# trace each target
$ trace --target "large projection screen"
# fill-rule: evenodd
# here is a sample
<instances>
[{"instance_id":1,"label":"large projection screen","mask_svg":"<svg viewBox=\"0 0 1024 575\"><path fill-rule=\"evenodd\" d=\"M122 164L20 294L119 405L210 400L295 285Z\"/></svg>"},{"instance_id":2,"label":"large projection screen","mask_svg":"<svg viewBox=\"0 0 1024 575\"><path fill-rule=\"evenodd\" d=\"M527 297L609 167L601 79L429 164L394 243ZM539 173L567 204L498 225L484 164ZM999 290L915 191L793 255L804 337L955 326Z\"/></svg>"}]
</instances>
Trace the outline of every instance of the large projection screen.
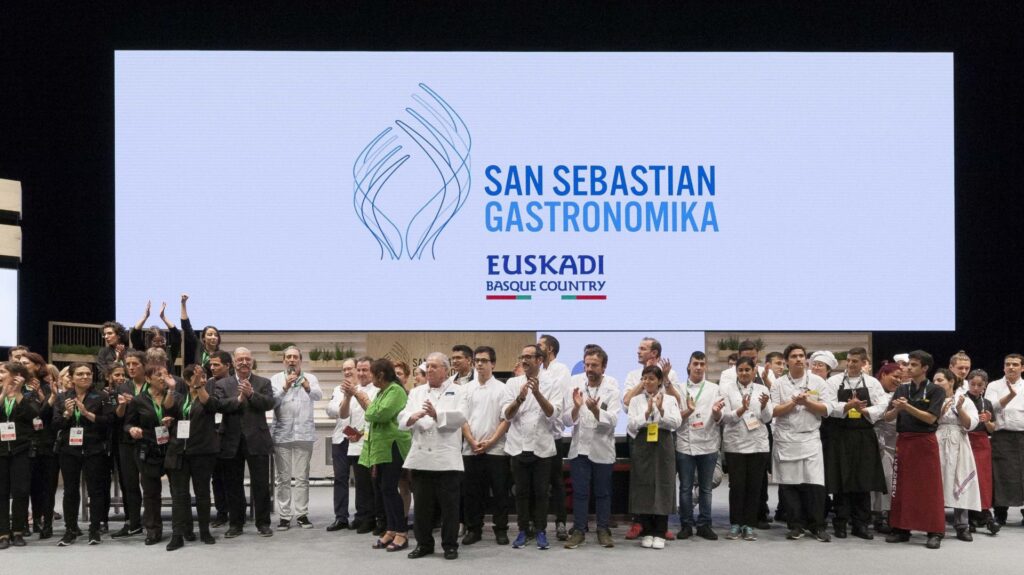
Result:
<instances>
[{"instance_id":1,"label":"large projection screen","mask_svg":"<svg viewBox=\"0 0 1024 575\"><path fill-rule=\"evenodd\" d=\"M176 302L182 292L190 293L190 311L223 329L288 330L954 330L954 281L936 282L931 270L948 269L954 259L953 56L948 53L759 53L229 52L121 51L116 53L116 298L118 318L135 318L147 300ZM872 272L870 254L885 254L908 270L895 279Z\"/></svg>"}]
</instances>

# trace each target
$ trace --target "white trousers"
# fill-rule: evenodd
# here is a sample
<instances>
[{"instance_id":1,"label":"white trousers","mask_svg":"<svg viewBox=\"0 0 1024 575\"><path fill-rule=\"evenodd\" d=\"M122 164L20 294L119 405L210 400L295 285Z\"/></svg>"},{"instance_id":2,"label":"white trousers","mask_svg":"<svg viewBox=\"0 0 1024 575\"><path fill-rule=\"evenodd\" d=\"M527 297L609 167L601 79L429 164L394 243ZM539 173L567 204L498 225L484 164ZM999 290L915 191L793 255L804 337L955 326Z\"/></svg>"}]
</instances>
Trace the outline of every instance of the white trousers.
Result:
<instances>
[{"instance_id":1,"label":"white trousers","mask_svg":"<svg viewBox=\"0 0 1024 575\"><path fill-rule=\"evenodd\" d=\"M302 516L308 513L310 462L313 449L313 442L294 442L274 445L275 476L275 496L277 512L280 519L290 520L294 516ZM290 485L293 477L295 481L295 486Z\"/></svg>"}]
</instances>

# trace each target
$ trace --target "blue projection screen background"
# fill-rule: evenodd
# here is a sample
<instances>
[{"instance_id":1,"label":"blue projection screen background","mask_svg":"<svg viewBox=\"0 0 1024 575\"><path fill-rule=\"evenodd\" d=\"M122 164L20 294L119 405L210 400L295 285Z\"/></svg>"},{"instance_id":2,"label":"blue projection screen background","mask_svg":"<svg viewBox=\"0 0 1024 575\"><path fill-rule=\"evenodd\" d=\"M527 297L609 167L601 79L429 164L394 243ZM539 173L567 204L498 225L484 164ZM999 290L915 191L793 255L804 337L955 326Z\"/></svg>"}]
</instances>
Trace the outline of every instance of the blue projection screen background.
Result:
<instances>
[{"instance_id":1,"label":"blue projection screen background","mask_svg":"<svg viewBox=\"0 0 1024 575\"><path fill-rule=\"evenodd\" d=\"M194 317L213 318L221 329L300 330L873 330L953 330L955 282L936 282L932 273L907 273L894 282L871 272L869 254L885 253L919 271L948 269L954 253L953 56L947 53L416 53L174 52L124 51L116 52L116 316L133 319L147 300L175 302L186 291Z\"/></svg>"}]
</instances>

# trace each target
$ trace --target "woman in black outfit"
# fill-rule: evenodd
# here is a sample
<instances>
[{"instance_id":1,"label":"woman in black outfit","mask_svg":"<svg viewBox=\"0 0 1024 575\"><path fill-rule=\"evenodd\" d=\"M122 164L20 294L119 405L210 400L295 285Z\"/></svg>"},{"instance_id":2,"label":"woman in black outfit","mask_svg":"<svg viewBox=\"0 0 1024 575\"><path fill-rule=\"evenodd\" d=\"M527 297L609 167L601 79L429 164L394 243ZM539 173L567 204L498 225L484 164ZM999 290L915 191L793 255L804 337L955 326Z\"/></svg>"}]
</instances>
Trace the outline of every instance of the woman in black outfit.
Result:
<instances>
[{"instance_id":1,"label":"woman in black outfit","mask_svg":"<svg viewBox=\"0 0 1024 575\"><path fill-rule=\"evenodd\" d=\"M161 502L162 494L162 477L165 473L164 462L170 438L170 426L173 421L171 414L175 402L173 393L174 381L168 374L165 367L150 365L144 367L148 386L128 404L123 429L135 440L136 458L141 478L143 510L142 521L147 533L145 545L157 544L162 538Z\"/></svg>"},{"instance_id":2,"label":"woman in black outfit","mask_svg":"<svg viewBox=\"0 0 1024 575\"><path fill-rule=\"evenodd\" d=\"M182 341L181 332L166 316L166 301L162 304L159 316L166 326L166 335L156 326L144 330L144 325L150 316L151 302L147 302L144 315L129 332L129 338L133 348L142 351L154 348L164 349L168 357L167 366L169 373L175 373L175 363L180 354Z\"/></svg>"},{"instance_id":3,"label":"woman in black outfit","mask_svg":"<svg viewBox=\"0 0 1024 575\"><path fill-rule=\"evenodd\" d=\"M108 321L103 324L101 328L104 345L97 354L96 361L97 365L104 366L123 361L128 350L129 338L129 334L123 325L115 321Z\"/></svg>"},{"instance_id":4,"label":"woman in black outfit","mask_svg":"<svg viewBox=\"0 0 1024 575\"><path fill-rule=\"evenodd\" d=\"M202 329L201 336L202 342L198 341L197 335L193 328L188 315L186 303L189 296L182 293L181 300L180 318L184 337L184 352L183 357L185 363L192 363L202 366L207 373L208 378L212 376L209 366L209 361L213 354L220 351L221 336L219 330L213 326L206 326Z\"/></svg>"},{"instance_id":5,"label":"woman in black outfit","mask_svg":"<svg viewBox=\"0 0 1024 575\"><path fill-rule=\"evenodd\" d=\"M84 472L89 499L90 524L89 531L89 545L100 544L100 524L102 516L104 477L109 471L106 467L106 460L109 414L106 393L93 389L93 368L87 363L73 363L69 370L73 386L72 390L59 397L54 407L53 426L58 433L57 440L60 468L64 481L63 511L65 522L65 533L58 545L65 546L72 544L81 533L78 524L78 512L80 501L80 478Z\"/></svg>"},{"instance_id":6,"label":"woman in black outfit","mask_svg":"<svg viewBox=\"0 0 1024 575\"><path fill-rule=\"evenodd\" d=\"M172 536L166 550L172 551L182 547L193 531L193 517L189 486L190 481L196 497L196 511L199 527L199 539L206 544L214 544L216 540L210 532L211 478L220 448L215 416L219 403L213 395L213 380L207 380L205 372L200 366L188 365L183 372L188 389L176 396L171 415L175 420L172 429L172 437L165 462L171 485L172 501Z\"/></svg>"},{"instance_id":7,"label":"woman in black outfit","mask_svg":"<svg viewBox=\"0 0 1024 575\"><path fill-rule=\"evenodd\" d=\"M59 475L59 462L54 448L56 437L52 422L55 401L60 392L56 385L47 377L48 369L42 356L36 353L28 352L19 359L28 372L25 384L26 389L34 394L40 412L32 421L29 454L31 477L30 495L33 523L33 531L40 534L40 540L52 538L55 501Z\"/></svg>"},{"instance_id":8,"label":"woman in black outfit","mask_svg":"<svg viewBox=\"0 0 1024 575\"><path fill-rule=\"evenodd\" d=\"M13 546L25 546L24 531L27 521L31 477L30 473L29 450L31 446L32 420L38 416L39 405L34 392L26 390L25 383L29 377L29 371L21 364L14 361L0 364L0 452L0 550Z\"/></svg>"}]
</instances>

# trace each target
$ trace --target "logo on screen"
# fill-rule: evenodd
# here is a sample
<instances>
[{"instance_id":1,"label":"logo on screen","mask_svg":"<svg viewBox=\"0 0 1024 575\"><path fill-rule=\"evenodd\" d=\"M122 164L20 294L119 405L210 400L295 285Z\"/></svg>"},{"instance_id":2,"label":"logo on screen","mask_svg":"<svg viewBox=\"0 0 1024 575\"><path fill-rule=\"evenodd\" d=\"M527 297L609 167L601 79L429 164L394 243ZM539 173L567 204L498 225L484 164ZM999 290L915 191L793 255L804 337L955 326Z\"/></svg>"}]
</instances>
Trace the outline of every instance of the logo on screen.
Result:
<instances>
[{"instance_id":1,"label":"logo on screen","mask_svg":"<svg viewBox=\"0 0 1024 575\"><path fill-rule=\"evenodd\" d=\"M436 92L425 84L419 83L420 92L413 93L404 114L393 121L398 130L390 125L374 137L355 160L353 167L354 189L354 208L358 217L381 247L381 258L418 260L426 254L435 259L435 245L439 236L464 205L470 190L470 154L472 142L468 128L454 108Z\"/></svg>"}]
</instances>

